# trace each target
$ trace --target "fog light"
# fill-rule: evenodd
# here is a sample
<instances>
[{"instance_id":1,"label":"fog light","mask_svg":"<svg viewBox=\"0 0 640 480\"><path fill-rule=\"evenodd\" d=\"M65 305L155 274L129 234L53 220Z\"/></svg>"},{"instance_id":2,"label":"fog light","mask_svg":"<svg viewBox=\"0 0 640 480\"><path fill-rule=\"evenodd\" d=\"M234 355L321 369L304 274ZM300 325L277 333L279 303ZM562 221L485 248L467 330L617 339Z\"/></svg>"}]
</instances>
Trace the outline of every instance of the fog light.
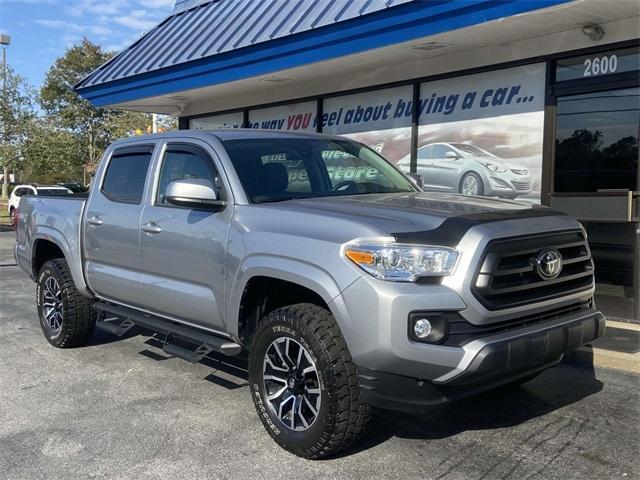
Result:
<instances>
[{"instance_id":1,"label":"fog light","mask_svg":"<svg viewBox=\"0 0 640 480\"><path fill-rule=\"evenodd\" d=\"M410 312L409 317L408 334L410 339L417 342L434 344L443 342L447 338L449 327L449 317L454 317L458 315L456 311L446 312L421 311L423 312Z\"/></svg>"},{"instance_id":2,"label":"fog light","mask_svg":"<svg viewBox=\"0 0 640 480\"><path fill-rule=\"evenodd\" d=\"M414 327L414 332L416 337L420 339L425 339L431 334L432 330L432 326L430 321L426 319L420 319L415 322Z\"/></svg>"}]
</instances>

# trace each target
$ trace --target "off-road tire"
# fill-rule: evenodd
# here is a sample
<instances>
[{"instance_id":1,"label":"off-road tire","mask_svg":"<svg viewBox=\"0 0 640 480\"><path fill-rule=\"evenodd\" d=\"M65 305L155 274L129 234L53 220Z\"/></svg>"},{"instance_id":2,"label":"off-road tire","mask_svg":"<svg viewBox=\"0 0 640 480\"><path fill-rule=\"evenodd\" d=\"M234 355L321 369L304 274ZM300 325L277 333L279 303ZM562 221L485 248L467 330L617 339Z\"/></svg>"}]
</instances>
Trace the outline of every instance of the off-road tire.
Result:
<instances>
[{"instance_id":1,"label":"off-road tire","mask_svg":"<svg viewBox=\"0 0 640 480\"><path fill-rule=\"evenodd\" d=\"M81 295L77 290L66 262L63 258L48 260L41 268L37 278L37 288L36 292L38 313L43 334L50 344L58 348L70 348L85 345L91 337L95 329L96 315L90 299ZM45 282L50 277L54 277L60 287L62 300L62 320L59 332L52 334L46 326L44 316L43 305Z\"/></svg>"},{"instance_id":2,"label":"off-road tire","mask_svg":"<svg viewBox=\"0 0 640 480\"><path fill-rule=\"evenodd\" d=\"M261 322L253 339L249 356L249 378L252 397L259 416L269 434L281 447L298 456L310 459L316 459L336 453L354 443L361 436L371 417L371 407L362 400L357 381L357 372L341 332L331 313L325 309L316 305L302 303L277 309L268 314ZM321 393L321 401L316 419L306 431L296 431L288 427L269 406L266 396L263 374L265 353L273 341L283 337L292 338L308 351L316 364Z\"/></svg>"}]
</instances>

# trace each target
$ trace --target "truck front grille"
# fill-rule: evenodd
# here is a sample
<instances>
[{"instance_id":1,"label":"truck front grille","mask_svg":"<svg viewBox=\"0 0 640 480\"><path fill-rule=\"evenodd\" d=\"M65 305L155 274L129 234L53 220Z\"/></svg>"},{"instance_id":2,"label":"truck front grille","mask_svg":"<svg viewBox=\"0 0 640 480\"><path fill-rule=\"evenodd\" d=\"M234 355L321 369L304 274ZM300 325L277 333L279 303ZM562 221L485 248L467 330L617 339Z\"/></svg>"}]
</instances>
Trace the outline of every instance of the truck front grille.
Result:
<instances>
[{"instance_id":1,"label":"truck front grille","mask_svg":"<svg viewBox=\"0 0 640 480\"><path fill-rule=\"evenodd\" d=\"M593 264L590 251L584 234L579 230L497 240L492 241L488 244L472 283L472 293L489 310L504 309L561 297L587 290L593 286ZM541 253L551 250L559 252L562 258L562 270L556 278L546 279L536 269L536 260Z\"/></svg>"}]
</instances>

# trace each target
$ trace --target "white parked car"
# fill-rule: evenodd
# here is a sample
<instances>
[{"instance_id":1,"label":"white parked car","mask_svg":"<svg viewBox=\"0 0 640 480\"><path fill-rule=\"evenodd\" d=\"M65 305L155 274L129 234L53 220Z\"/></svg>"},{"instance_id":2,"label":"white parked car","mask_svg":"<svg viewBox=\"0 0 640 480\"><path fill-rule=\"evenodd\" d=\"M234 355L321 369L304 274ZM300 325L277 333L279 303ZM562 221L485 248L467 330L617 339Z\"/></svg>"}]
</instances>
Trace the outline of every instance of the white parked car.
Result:
<instances>
[{"instance_id":1,"label":"white parked car","mask_svg":"<svg viewBox=\"0 0 640 480\"><path fill-rule=\"evenodd\" d=\"M25 184L23 185L17 185L12 192L8 204L8 211L11 221L12 226L15 226L16 214L21 197L27 195L65 195L74 193L70 189L59 186L46 186L31 184Z\"/></svg>"}]
</instances>

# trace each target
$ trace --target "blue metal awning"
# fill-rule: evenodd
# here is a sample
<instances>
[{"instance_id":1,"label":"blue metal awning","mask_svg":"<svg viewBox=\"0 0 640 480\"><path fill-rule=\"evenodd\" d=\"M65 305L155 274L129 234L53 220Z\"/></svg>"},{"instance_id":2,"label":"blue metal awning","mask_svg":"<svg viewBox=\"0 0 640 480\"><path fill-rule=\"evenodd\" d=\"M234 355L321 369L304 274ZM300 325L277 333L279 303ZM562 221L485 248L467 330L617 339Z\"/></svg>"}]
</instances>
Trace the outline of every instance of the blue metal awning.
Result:
<instances>
[{"instance_id":1,"label":"blue metal awning","mask_svg":"<svg viewBox=\"0 0 640 480\"><path fill-rule=\"evenodd\" d=\"M568 0L258 0L212 0L181 9L177 7L175 12L139 40L74 86L80 95L99 106L119 103L239 80L382 47L563 3Z\"/></svg>"}]
</instances>

